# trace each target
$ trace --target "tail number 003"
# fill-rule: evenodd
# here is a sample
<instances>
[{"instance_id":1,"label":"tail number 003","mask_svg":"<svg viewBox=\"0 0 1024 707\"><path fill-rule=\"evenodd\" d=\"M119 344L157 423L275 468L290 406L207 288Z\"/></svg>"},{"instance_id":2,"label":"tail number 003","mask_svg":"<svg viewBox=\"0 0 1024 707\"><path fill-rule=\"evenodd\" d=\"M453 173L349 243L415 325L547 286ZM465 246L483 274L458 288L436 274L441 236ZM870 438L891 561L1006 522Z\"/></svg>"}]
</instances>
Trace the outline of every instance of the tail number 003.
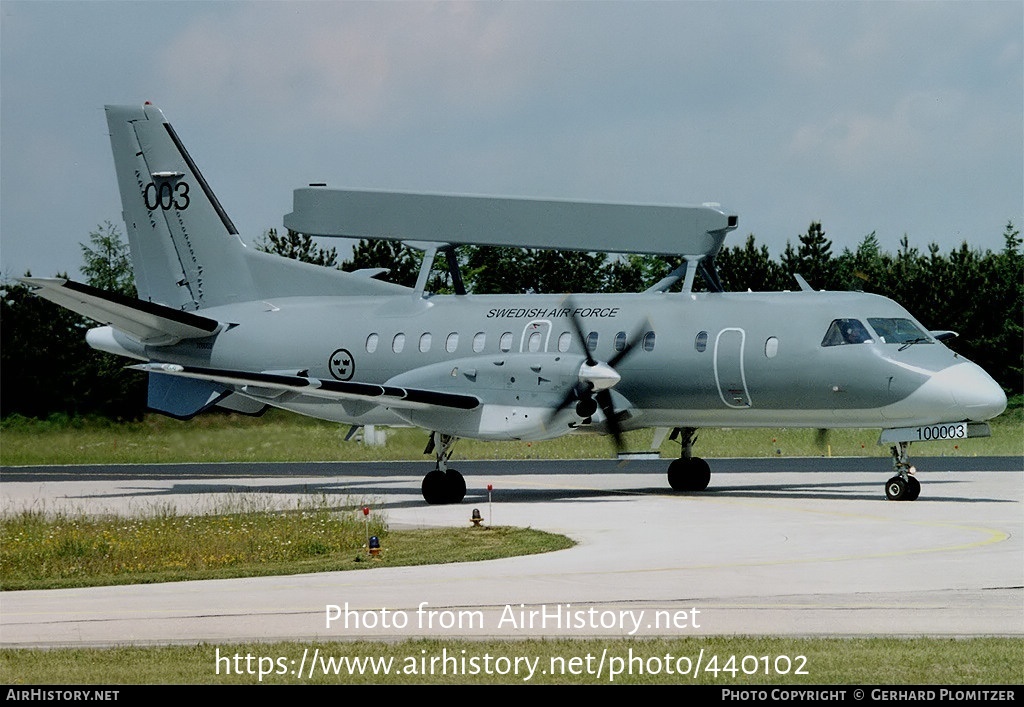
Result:
<instances>
[{"instance_id":1,"label":"tail number 003","mask_svg":"<svg viewBox=\"0 0 1024 707\"><path fill-rule=\"evenodd\" d=\"M160 209L166 211L173 208L180 211L188 208L190 204L189 187L188 182L178 182L174 185L168 182L162 182L158 185L151 181L143 191L144 201L147 209L152 210Z\"/></svg>"}]
</instances>

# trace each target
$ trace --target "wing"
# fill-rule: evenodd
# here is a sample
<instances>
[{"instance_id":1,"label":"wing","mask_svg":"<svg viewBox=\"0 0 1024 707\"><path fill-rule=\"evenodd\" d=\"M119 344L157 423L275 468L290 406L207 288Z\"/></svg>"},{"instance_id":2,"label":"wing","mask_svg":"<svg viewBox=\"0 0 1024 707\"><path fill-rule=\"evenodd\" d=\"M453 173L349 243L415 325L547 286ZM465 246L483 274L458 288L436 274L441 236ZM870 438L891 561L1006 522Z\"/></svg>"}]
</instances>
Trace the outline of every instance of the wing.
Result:
<instances>
[{"instance_id":1,"label":"wing","mask_svg":"<svg viewBox=\"0 0 1024 707\"><path fill-rule=\"evenodd\" d=\"M148 363L130 366L134 369L154 373L210 381L234 388L245 394L260 398L273 398L287 392L319 398L342 400L357 400L395 408L414 409L445 408L459 410L475 410L481 403L480 399L471 395L449 393L432 390L355 382L327 380L305 376L300 373L258 372L206 368L163 363Z\"/></svg>"}]
</instances>

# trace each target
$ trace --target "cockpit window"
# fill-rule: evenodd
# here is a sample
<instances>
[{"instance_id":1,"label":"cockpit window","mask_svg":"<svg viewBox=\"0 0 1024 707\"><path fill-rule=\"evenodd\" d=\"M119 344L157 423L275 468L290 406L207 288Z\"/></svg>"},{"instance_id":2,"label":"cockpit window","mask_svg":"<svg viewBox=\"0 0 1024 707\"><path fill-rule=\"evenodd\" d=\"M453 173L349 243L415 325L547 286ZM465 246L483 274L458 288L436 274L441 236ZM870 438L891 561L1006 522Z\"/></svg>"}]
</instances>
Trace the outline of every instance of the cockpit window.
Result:
<instances>
[{"instance_id":1,"label":"cockpit window","mask_svg":"<svg viewBox=\"0 0 1024 707\"><path fill-rule=\"evenodd\" d=\"M882 343L893 344L932 343L932 338L912 321L904 318L868 318L868 322L875 331Z\"/></svg>"},{"instance_id":2,"label":"cockpit window","mask_svg":"<svg viewBox=\"0 0 1024 707\"><path fill-rule=\"evenodd\" d=\"M871 336L866 328L858 319L835 319L830 325L820 346L827 347L849 344L872 343Z\"/></svg>"}]
</instances>

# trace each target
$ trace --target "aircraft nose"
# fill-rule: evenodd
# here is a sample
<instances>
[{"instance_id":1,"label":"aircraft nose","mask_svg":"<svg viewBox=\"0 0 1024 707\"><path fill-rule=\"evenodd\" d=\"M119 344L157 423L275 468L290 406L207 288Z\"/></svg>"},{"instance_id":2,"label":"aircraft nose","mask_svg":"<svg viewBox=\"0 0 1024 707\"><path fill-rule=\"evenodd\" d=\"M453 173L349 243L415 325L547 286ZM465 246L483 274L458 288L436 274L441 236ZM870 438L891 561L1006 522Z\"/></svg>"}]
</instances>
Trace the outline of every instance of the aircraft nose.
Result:
<instances>
[{"instance_id":1,"label":"aircraft nose","mask_svg":"<svg viewBox=\"0 0 1024 707\"><path fill-rule=\"evenodd\" d=\"M982 421L996 417L1004 411L1007 405L1007 399L1001 387L979 366L970 362L964 362L947 368L935 374L932 380L946 390L952 396L963 415L967 420Z\"/></svg>"}]
</instances>

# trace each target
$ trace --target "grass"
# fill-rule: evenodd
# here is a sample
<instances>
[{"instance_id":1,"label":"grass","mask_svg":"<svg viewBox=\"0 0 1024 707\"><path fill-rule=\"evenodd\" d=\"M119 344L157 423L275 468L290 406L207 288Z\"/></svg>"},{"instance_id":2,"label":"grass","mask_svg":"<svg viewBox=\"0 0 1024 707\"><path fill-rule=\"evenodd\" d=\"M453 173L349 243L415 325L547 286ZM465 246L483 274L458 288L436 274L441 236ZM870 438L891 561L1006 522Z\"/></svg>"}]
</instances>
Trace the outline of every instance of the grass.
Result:
<instances>
[{"instance_id":1,"label":"grass","mask_svg":"<svg viewBox=\"0 0 1024 707\"><path fill-rule=\"evenodd\" d=\"M573 544L568 538L531 529L470 527L391 531L380 514L363 515L360 503L338 502L328 498L299 502L293 509L275 510L257 496L245 496L230 502L235 507L204 515L181 515L168 508L133 517L87 515L26 510L0 516L0 587L5 590L41 589L292 574L481 560L565 549ZM378 536L382 550L372 559L366 549L368 536Z\"/></svg>"},{"instance_id":2,"label":"grass","mask_svg":"<svg viewBox=\"0 0 1024 707\"><path fill-rule=\"evenodd\" d=\"M405 428L386 428L387 442L383 447L343 441L348 427L273 410L261 418L227 414L207 414L186 422L151 414L141 421L116 423L101 419L58 419L45 422L14 417L5 419L0 428L0 464L10 466L60 464L98 464L290 461L375 461L422 460L427 434L420 430ZM695 451L702 457L837 456L888 456L888 447L877 445L878 429L831 430L823 442L814 429L701 429ZM571 435L544 442L483 442L460 439L453 459L599 458L614 454L608 439L589 435ZM914 444L913 455L980 456L1024 455L1024 407L1017 406L992 421L993 437L955 441ZM627 448L639 451L651 449L652 430L639 430L625 435ZM659 448L663 457L678 457L679 446L668 439Z\"/></svg>"},{"instance_id":3,"label":"grass","mask_svg":"<svg viewBox=\"0 0 1024 707\"><path fill-rule=\"evenodd\" d=\"M43 660L35 650L0 650L0 682L10 685L52 683L56 673L63 684L87 685L248 684L601 684L798 685L1019 685L1024 661L1024 640L997 638L941 639L853 638L688 637L673 639L442 640L424 639L390 643L376 642L238 644L96 649L50 649ZM381 674L381 667L390 668L387 678Z\"/></svg>"}]
</instances>

